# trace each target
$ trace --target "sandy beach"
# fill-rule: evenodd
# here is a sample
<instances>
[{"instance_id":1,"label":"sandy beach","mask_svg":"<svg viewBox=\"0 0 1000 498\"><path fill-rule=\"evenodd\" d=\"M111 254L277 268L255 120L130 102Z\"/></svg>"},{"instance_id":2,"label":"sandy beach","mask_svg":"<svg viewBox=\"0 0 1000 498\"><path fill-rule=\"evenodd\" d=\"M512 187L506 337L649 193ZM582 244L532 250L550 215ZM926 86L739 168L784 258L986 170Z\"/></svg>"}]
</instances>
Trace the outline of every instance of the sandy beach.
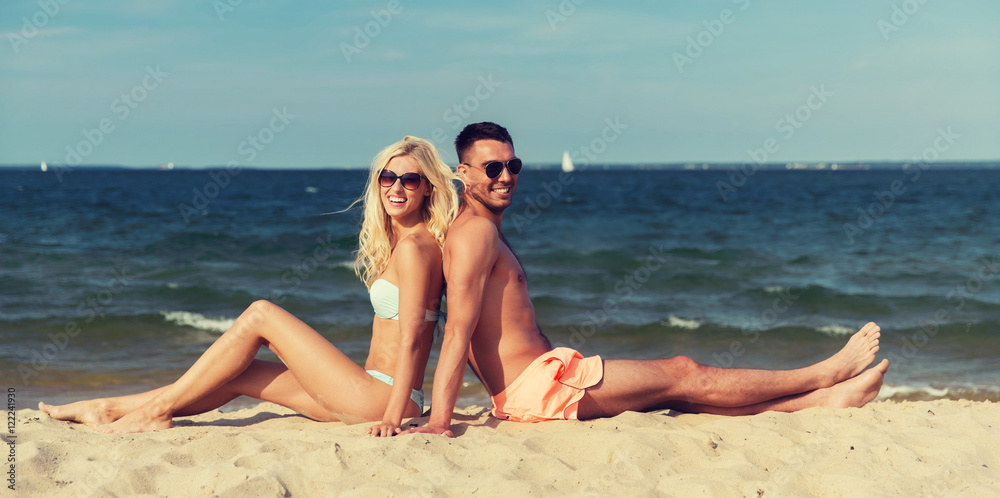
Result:
<instances>
[{"instance_id":1,"label":"sandy beach","mask_svg":"<svg viewBox=\"0 0 1000 498\"><path fill-rule=\"evenodd\" d=\"M575 495L758 496L996 496L1000 491L1000 429L1000 405L988 402L939 400L914 402L879 401L859 409L811 409L792 414L769 413L748 417L724 417L671 412L627 413L609 419L521 424L493 419L483 407L469 407L456 417L457 439L420 435L376 440L363 434L367 424L316 423L271 403L229 413L215 412L176 420L174 429L144 434L104 435L82 425L53 420L37 410L19 410L16 432L16 490L26 495L104 496L108 495L221 496L394 496L403 495L478 496Z\"/></svg>"}]
</instances>

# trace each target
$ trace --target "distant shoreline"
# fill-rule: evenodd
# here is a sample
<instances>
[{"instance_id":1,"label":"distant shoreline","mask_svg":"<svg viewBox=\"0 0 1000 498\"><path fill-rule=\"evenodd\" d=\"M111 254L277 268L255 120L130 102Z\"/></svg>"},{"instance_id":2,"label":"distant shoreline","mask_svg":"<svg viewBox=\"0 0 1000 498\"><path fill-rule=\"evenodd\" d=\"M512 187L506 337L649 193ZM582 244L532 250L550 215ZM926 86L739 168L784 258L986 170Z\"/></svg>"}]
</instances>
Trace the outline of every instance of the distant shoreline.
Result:
<instances>
[{"instance_id":1,"label":"distant shoreline","mask_svg":"<svg viewBox=\"0 0 1000 498\"><path fill-rule=\"evenodd\" d=\"M639 171L658 170L681 171L729 171L732 167L754 166L761 171L865 171L898 169L906 164L917 164L912 161L850 161L846 162L790 162L753 164L752 162L643 163L635 164L622 163L616 164L598 164L582 165L570 174L581 173L591 170L632 170ZM91 171L206 171L226 169L224 165L196 166L179 165L169 170L154 166L93 165L64 166L56 164L50 164L48 173L54 173L57 168L64 168L68 170ZM939 161L922 164L933 170L967 170L996 169L1000 168L1000 159L992 160L960 161ZM273 166L240 166L240 170L269 171L283 171L366 170L368 165L354 166L285 167ZM41 171L38 164L0 164L0 171ZM562 165L558 163L526 163L525 168L533 170L559 170Z\"/></svg>"}]
</instances>

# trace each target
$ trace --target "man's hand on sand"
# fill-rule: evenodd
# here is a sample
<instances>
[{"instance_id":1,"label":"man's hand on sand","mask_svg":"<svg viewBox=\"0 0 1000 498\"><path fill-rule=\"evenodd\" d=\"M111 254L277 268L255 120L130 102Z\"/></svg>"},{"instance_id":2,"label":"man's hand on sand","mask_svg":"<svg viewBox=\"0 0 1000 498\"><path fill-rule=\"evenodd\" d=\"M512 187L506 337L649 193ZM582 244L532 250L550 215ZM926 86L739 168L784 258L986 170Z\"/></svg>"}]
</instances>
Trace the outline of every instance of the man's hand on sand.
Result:
<instances>
[{"instance_id":1,"label":"man's hand on sand","mask_svg":"<svg viewBox=\"0 0 1000 498\"><path fill-rule=\"evenodd\" d=\"M455 437L453 432L449 428L443 427L424 426L422 427L415 427L400 433L398 435L412 434L416 434L420 433L425 434L436 434L451 438Z\"/></svg>"}]
</instances>

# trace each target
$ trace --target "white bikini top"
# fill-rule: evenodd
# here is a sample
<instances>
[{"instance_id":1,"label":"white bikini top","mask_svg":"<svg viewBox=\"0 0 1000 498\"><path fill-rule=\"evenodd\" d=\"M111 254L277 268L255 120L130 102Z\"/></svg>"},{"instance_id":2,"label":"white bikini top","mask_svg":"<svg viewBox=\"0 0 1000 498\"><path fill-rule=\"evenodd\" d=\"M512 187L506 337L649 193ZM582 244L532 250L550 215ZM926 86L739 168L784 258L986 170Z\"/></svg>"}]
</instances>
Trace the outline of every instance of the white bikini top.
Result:
<instances>
[{"instance_id":1,"label":"white bikini top","mask_svg":"<svg viewBox=\"0 0 1000 498\"><path fill-rule=\"evenodd\" d=\"M398 320L399 310L399 290L397 286L384 279L377 279L371 286L369 290L371 302L376 315L380 318ZM439 311L427 309L425 313L425 322L436 322L441 314Z\"/></svg>"}]
</instances>

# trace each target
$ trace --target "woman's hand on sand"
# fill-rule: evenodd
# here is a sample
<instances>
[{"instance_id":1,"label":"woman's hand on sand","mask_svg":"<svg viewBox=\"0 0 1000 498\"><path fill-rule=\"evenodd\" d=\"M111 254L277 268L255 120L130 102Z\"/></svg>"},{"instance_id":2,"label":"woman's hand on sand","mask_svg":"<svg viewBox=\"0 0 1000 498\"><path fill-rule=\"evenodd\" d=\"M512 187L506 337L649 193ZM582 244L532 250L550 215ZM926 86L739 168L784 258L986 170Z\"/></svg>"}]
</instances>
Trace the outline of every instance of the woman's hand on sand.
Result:
<instances>
[{"instance_id":1,"label":"woman's hand on sand","mask_svg":"<svg viewBox=\"0 0 1000 498\"><path fill-rule=\"evenodd\" d=\"M401 430L398 424L382 422L369 428L367 432L368 435L378 437L390 437L400 433Z\"/></svg>"},{"instance_id":2,"label":"woman's hand on sand","mask_svg":"<svg viewBox=\"0 0 1000 498\"><path fill-rule=\"evenodd\" d=\"M445 427L424 426L422 427L415 427L405 431L404 431L399 434L415 434L419 433L430 434L436 434L445 436L451 438L455 438L454 433L450 429Z\"/></svg>"}]
</instances>

